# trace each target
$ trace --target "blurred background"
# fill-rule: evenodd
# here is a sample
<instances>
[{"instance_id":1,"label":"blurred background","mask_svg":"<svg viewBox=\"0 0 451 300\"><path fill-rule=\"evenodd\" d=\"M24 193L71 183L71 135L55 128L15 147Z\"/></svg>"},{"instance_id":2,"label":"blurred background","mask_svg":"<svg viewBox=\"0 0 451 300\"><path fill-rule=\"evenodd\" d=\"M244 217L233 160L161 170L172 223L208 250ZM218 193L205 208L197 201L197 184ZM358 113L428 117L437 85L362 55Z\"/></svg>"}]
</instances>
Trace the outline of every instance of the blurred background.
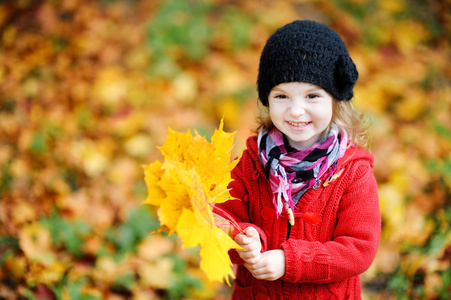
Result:
<instances>
[{"instance_id":1,"label":"blurred background","mask_svg":"<svg viewBox=\"0 0 451 300\"><path fill-rule=\"evenodd\" d=\"M162 159L156 147L164 143L168 129L184 132L190 128L209 138L224 116L226 132L237 131L234 153L238 156L255 126L255 117L258 111L256 85L259 55L268 37L279 27L296 19L313 19L327 24L342 35L360 72L354 104L372 120L372 152L375 158L374 171L378 182L383 223L382 239L377 257L371 268L362 275L364 299L451 299L451 10L449 0L298 0L278 1L246 0L101 0L19 0L0 2L0 299L229 299L231 290L226 284L208 282L199 269L198 249L183 249L177 237L151 233L159 227L154 208L140 204L147 196L142 165Z\"/></svg>"}]
</instances>

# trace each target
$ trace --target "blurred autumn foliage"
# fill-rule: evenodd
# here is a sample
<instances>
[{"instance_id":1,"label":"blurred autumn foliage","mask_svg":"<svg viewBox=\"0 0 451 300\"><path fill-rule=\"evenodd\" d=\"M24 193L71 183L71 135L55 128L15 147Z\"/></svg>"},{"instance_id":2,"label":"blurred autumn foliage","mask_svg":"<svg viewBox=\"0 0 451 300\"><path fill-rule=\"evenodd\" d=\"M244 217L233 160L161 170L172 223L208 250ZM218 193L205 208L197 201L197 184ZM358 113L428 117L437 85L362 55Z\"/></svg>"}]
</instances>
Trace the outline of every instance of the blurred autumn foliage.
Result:
<instances>
[{"instance_id":1,"label":"blurred autumn foliage","mask_svg":"<svg viewBox=\"0 0 451 300\"><path fill-rule=\"evenodd\" d=\"M375 174L378 180L383 221L382 240L376 260L370 269L362 275L365 299L450 299L451 294L451 8L448 0L348 0L318 1L146 0L91 1L87 0L19 0L0 3L0 299L227 299L231 289L219 283L210 283L199 269L198 249L183 250L177 237L150 233L159 227L154 208L139 204L147 197L142 165L161 158L156 146L164 144L168 126L177 131L195 130L209 138L223 116L227 131L237 131L234 155L238 155L253 127L257 106L255 86L259 55L268 36L277 28L295 19L311 18L328 24L343 36L360 71L355 100L356 106L372 119L372 152L375 158Z\"/></svg>"}]
</instances>

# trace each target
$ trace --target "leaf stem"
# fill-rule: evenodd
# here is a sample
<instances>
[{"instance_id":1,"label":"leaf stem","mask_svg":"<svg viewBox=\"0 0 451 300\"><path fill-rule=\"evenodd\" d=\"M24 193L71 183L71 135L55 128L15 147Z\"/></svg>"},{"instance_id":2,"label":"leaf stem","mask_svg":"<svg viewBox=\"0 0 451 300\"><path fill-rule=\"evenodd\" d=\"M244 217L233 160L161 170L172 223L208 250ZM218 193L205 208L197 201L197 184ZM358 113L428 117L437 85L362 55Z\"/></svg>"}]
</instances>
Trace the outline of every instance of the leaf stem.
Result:
<instances>
[{"instance_id":1,"label":"leaf stem","mask_svg":"<svg viewBox=\"0 0 451 300\"><path fill-rule=\"evenodd\" d=\"M222 213L224 218L228 220L232 225L240 231L240 233L244 234L244 232L243 230L230 214L228 213L224 210L217 206L214 206L210 204L212 207L212 208L217 210Z\"/></svg>"}]
</instances>

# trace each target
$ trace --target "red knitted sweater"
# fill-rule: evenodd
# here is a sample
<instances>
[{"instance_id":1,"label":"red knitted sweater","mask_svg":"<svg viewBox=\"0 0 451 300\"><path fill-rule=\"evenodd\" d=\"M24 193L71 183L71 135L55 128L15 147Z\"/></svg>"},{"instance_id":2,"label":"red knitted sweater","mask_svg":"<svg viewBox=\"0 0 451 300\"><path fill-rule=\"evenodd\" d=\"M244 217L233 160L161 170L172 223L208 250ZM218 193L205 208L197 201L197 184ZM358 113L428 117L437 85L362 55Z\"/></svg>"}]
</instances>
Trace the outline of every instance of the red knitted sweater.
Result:
<instances>
[{"instance_id":1,"label":"red knitted sweater","mask_svg":"<svg viewBox=\"0 0 451 300\"><path fill-rule=\"evenodd\" d=\"M232 299L248 299L360 299L361 289L359 275L369 268L375 256L380 238L381 222L376 182L372 170L373 157L366 151L352 146L338 162L337 178L327 184L323 180L317 190L309 189L299 201L295 210L295 225L290 227L286 211L278 219L272 203L272 192L258 155L257 137L250 137L247 142L247 148L243 153L241 160L232 172L231 195L241 200L231 200L219 205L223 209L233 216L243 229L249 226L255 227L260 234L262 245L262 252L274 249L284 249L286 263L286 274L277 281L256 280L243 265L242 261L235 249L229 252L232 262L238 265ZM320 223L315 225L308 217L316 214L320 217Z\"/></svg>"}]
</instances>

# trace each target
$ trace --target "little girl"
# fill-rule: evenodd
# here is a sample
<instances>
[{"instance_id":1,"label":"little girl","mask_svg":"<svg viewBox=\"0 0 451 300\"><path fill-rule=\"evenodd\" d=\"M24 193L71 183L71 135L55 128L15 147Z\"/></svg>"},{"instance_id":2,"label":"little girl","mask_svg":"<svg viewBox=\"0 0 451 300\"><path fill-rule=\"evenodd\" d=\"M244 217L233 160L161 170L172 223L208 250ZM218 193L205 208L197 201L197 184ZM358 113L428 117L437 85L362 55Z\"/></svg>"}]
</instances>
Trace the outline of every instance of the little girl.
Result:
<instances>
[{"instance_id":1,"label":"little girl","mask_svg":"<svg viewBox=\"0 0 451 300\"><path fill-rule=\"evenodd\" d=\"M372 171L373 157L362 147L366 146L365 128L361 125L361 115L352 107L353 88L359 75L340 36L327 26L313 21L295 21L278 29L268 40L261 54L257 84L259 99L267 112L261 118L258 136L250 137L239 163L232 172L231 195L239 200L231 200L219 205L233 217L244 231L234 230L233 238L245 250L233 250L229 252L232 262L238 265L232 299L360 299L361 287L359 275L369 268L375 256L380 238L381 222L376 182Z\"/></svg>"}]
</instances>

